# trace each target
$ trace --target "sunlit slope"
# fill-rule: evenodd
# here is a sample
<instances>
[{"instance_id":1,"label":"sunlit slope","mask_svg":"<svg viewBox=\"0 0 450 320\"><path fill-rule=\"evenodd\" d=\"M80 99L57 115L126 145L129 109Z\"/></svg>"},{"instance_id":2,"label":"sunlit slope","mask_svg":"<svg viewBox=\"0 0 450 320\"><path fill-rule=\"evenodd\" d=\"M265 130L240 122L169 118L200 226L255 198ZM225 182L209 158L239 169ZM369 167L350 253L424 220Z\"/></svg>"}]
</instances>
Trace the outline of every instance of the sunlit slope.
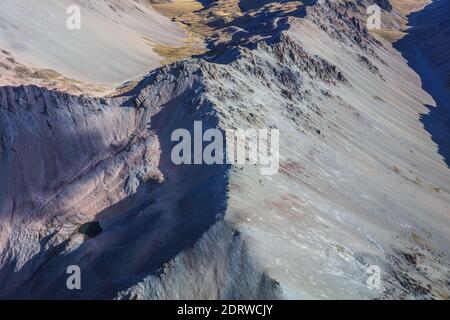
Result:
<instances>
[{"instance_id":1,"label":"sunlit slope","mask_svg":"<svg viewBox=\"0 0 450 320\"><path fill-rule=\"evenodd\" d=\"M84 0L41 0L25 1L4 0L0 2L0 48L12 53L14 58L29 67L51 69L66 77L91 83L104 84L114 84L137 76L149 69L158 67L163 59L151 48L157 44L171 46L181 45L185 35L176 23L157 12L148 4L131 0L124 1ZM81 30L69 30L66 25L68 17L67 8L71 5L78 5L81 10Z\"/></svg>"}]
</instances>

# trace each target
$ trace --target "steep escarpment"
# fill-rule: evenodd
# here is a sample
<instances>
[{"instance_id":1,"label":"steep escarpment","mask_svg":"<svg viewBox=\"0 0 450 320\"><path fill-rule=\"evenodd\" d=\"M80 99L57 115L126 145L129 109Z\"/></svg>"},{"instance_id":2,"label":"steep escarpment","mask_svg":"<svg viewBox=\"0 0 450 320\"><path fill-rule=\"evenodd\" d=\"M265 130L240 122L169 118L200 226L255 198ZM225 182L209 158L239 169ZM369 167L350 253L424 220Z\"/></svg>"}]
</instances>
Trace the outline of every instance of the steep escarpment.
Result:
<instances>
[{"instance_id":1,"label":"steep escarpment","mask_svg":"<svg viewBox=\"0 0 450 320\"><path fill-rule=\"evenodd\" d=\"M147 275L154 273L177 253L197 239L204 230L223 215L226 196L226 167L220 166L176 167L170 160L170 135L176 129L211 111L207 105L194 104L198 111L193 110L191 102L201 97L193 94L202 88L196 63L183 63L156 72L145 79L149 82L138 91L149 99L145 109L137 110L134 106L134 95L105 99L78 97L34 87L2 88L2 192L1 235L2 296L28 298L47 297L90 298L111 298ZM85 270L83 292L69 292L65 286L65 269L74 263ZM80 226L91 221L99 221L103 233L90 239L78 231ZM213 126L215 117L211 114L208 118ZM111 265L123 266L110 269Z\"/></svg>"},{"instance_id":2,"label":"steep escarpment","mask_svg":"<svg viewBox=\"0 0 450 320\"><path fill-rule=\"evenodd\" d=\"M450 46L449 27L447 23L450 7L449 3L445 1L435 1L421 11L411 14L409 18L409 24L410 28L408 34L394 45L405 57L408 61L408 63L421 77L423 89L429 93L433 98L434 102L430 107L430 113L424 116L422 120L426 128L432 135L433 140L439 145L439 152L444 158L447 164L450 165L450 120L450 62L448 53Z\"/></svg>"},{"instance_id":3,"label":"steep escarpment","mask_svg":"<svg viewBox=\"0 0 450 320\"><path fill-rule=\"evenodd\" d=\"M83 0L66 1L38 0L29 3L3 0L0 15L0 49L9 56L0 55L0 84L7 85L35 84L75 92L88 92L92 94L106 93L120 83L139 77L148 70L161 66L166 54L157 51L158 46L182 47L187 36L178 24L158 13L145 1L127 0L123 1Z\"/></svg>"},{"instance_id":4,"label":"steep escarpment","mask_svg":"<svg viewBox=\"0 0 450 320\"><path fill-rule=\"evenodd\" d=\"M270 6L253 7L243 3L240 16L224 20L240 24L245 32L223 26L232 31L231 41L212 49L211 54L169 65L151 72L130 93L106 99L73 96L36 87L0 88L1 111L0 196L0 297L115 298L124 299L203 298L448 298L450 174L429 134L421 127L420 116L433 99L421 89L419 78L390 44L364 29L365 8L375 1L311 1L308 6L290 13ZM173 145L170 134L181 127L193 134L195 121L202 121L203 129L278 129L280 133L280 159L278 175L262 176L257 165L174 165L170 156ZM66 267L75 264L82 269L82 291L69 291L66 287ZM371 288L367 283L369 266L381 269L381 287ZM99 222L101 233L89 238L78 229L89 222ZM263 17L265 9L269 20L251 36L251 16ZM143 108L137 109L133 100L144 96ZM383 14L389 15L392 8L382 1L385 5ZM275 37L267 37L268 29L277 31Z\"/></svg>"}]
</instances>

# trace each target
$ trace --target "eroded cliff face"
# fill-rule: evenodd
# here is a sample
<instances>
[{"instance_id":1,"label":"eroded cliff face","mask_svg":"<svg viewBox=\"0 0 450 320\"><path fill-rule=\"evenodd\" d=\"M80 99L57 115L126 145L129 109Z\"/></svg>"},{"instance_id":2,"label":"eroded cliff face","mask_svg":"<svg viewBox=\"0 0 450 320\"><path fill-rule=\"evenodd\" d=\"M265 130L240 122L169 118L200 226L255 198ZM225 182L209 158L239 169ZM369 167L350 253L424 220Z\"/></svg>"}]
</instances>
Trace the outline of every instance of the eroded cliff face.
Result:
<instances>
[{"instance_id":1,"label":"eroded cliff face","mask_svg":"<svg viewBox=\"0 0 450 320\"><path fill-rule=\"evenodd\" d=\"M408 65L416 71L421 78L423 89L433 96L434 103L429 106L431 112L423 117L422 121L425 127L432 135L433 141L439 145L439 152L444 158L447 164L450 165L450 70L449 56L450 40L448 36L450 29L446 22L450 13L450 5L445 1L435 1L420 11L410 15L409 20L409 31L407 35L395 44L396 49L400 51L408 61Z\"/></svg>"},{"instance_id":2,"label":"eroded cliff face","mask_svg":"<svg viewBox=\"0 0 450 320\"><path fill-rule=\"evenodd\" d=\"M36 87L0 87L0 229L0 297L27 297L148 299L181 298L191 299L340 298L448 298L450 173L419 119L433 99L422 90L418 77L389 43L370 34L365 27L365 8L374 1L312 1L300 10L267 13L276 36L268 37L270 22L265 24L254 38L248 35L250 14L265 15L263 8L240 7L248 18L237 17L235 23L244 23L246 32L233 34L229 47L220 46L204 57L178 62L151 72L130 93L110 98L80 97ZM204 128L276 128L280 130L280 172L274 176L262 176L255 166L199 165L174 165L170 159L172 131L181 127L194 131L194 121L202 121ZM82 291L66 290L66 267L75 264L82 268ZM370 290L367 285L368 267L376 264L382 271L382 290ZM92 239L78 232L80 226L90 221L99 221L103 232ZM136 96L145 96L144 108L136 109L133 102ZM386 5L384 14L389 16L391 8Z\"/></svg>"}]
</instances>

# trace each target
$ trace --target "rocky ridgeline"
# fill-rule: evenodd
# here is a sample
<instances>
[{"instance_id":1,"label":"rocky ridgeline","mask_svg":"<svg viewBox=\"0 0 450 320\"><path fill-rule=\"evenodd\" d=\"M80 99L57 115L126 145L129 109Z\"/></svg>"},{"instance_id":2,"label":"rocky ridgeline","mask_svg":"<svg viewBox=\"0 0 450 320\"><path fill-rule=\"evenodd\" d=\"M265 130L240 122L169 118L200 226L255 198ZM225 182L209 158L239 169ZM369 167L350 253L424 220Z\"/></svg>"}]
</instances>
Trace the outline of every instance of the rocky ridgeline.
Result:
<instances>
[{"instance_id":1,"label":"rocky ridgeline","mask_svg":"<svg viewBox=\"0 0 450 320\"><path fill-rule=\"evenodd\" d=\"M366 26L367 17L366 12L366 8L371 4L376 3L376 1L368 1L360 0L358 1L320 1L317 5L307 8L308 13L307 18L316 24L332 38L337 40L342 43L345 43L351 46L356 46L362 49L367 53L373 56L376 55L373 49L373 45L380 45L380 42L373 37L369 32Z\"/></svg>"},{"instance_id":2,"label":"rocky ridgeline","mask_svg":"<svg viewBox=\"0 0 450 320\"><path fill-rule=\"evenodd\" d=\"M204 128L255 127L277 127L318 147L302 155L310 162L298 163L292 160L282 163L282 174L268 193L277 194L277 185L290 187L302 181L298 174L309 174L304 167L318 165L313 157L333 147L333 142L322 143L327 135L348 138L352 135L324 105L342 107L342 114L350 114L348 122L359 127L369 122L354 107L338 96L338 92L349 92L355 84L340 66L318 55L288 30L306 12L306 20L354 54L356 63L379 81L381 62L374 49L382 50L381 44L368 33L363 23L364 9L370 1L311 1L305 11L288 14L282 12L258 13L258 19L269 19L251 35L252 25L248 15L235 21L246 24L245 32L234 34L232 41L204 56L174 63L151 72L130 92L111 98L95 98L71 95L36 87L0 88L0 177L0 297L157 299L170 298L247 299L284 298L286 285L257 257L255 249L233 221L225 219L230 210L246 213L233 199L241 191L229 179L251 183L257 192L265 186L258 177L225 165L174 166L170 158L170 136L174 129L185 128L192 132L194 120L202 120ZM397 281L392 275L391 296L414 294L423 297L436 296L432 290L422 290L433 277L418 281L405 277ZM78 263L83 271L83 291L68 291L65 287L65 266ZM83 225L97 220L102 231L91 239L78 231ZM283 156L288 158L302 151L301 139L296 139ZM284 208L284 204L275 206L268 205L257 212L278 212ZM378 258L390 266L398 262L395 257L382 256ZM362 255L355 258L359 268L370 262ZM145 97L142 108L138 109L134 106L135 97ZM400 264L411 270L411 259L401 258ZM350 282L359 288L366 285L362 280L352 278ZM334 288L328 287L324 291L332 297ZM378 1L387 10L391 9L386 1ZM349 273L348 265L335 265ZM438 263L445 266L447 262L440 257ZM264 193L256 193L253 197L264 197Z\"/></svg>"}]
</instances>

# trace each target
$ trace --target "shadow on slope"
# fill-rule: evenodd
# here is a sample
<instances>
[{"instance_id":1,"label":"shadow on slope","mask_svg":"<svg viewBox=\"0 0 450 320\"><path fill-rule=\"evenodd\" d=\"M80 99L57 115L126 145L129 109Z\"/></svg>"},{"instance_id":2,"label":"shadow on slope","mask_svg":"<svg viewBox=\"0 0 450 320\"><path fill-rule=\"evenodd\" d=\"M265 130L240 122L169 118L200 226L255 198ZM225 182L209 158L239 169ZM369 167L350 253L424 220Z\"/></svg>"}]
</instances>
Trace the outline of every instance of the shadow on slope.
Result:
<instances>
[{"instance_id":1,"label":"shadow on slope","mask_svg":"<svg viewBox=\"0 0 450 320\"><path fill-rule=\"evenodd\" d=\"M106 299L113 298L117 292L128 288L146 276L158 273L163 265L192 244L215 222L222 217L226 209L228 177L228 165L208 165L175 166L170 159L173 144L170 140L170 136L174 129L185 128L192 133L194 120L203 120L204 130L218 127L218 120L209 104L197 106L195 85L185 90L185 95L181 95L162 104L158 104L161 94L160 87L154 85L160 73L166 74L170 71L172 81L179 85L183 78L172 65L152 72L135 87L132 91L113 98L119 100L121 107L131 107L135 96L145 90L151 108L161 108L151 119L149 128L160 142L161 156L159 169L165 175L165 181L161 186L152 181L141 185L134 194L99 213L95 220L100 222L103 232L96 237L85 241L75 248L67 248L68 240L55 247L47 246L48 239L40 240L40 251L19 270L14 272L19 282L8 290L0 289L0 296L11 298L63 298L80 299L95 298ZM301 6L297 11L286 13L281 11L261 12L255 17L239 17L228 25L242 27L244 31L234 34L230 42L214 48L213 52L227 50L234 52L230 46L246 46L252 48L260 41L275 42L279 40L281 33L289 28L289 16L303 17L307 14L305 6ZM69 291L66 287L66 267L73 264L79 265L83 273L83 291ZM1 270L4 276L13 272L16 262L12 261ZM221 60L220 63L230 63L239 55L231 55L229 61ZM307 1L307 5L312 5L317 1ZM75 134L73 139L79 138Z\"/></svg>"},{"instance_id":2,"label":"shadow on slope","mask_svg":"<svg viewBox=\"0 0 450 320\"><path fill-rule=\"evenodd\" d=\"M438 145L440 153L450 168L450 85L450 60L447 58L450 51L450 28L448 25L448 18L450 14L450 2L446 1L436 1L436 0L424 9L409 16L409 24L411 28L408 30L408 34L394 45L396 49L400 51L407 60L410 67L418 73L421 78L423 89L431 95L436 103L436 107L431 106L427 106L430 110L429 114L424 114L421 119L425 128L432 136L433 141Z\"/></svg>"},{"instance_id":3,"label":"shadow on slope","mask_svg":"<svg viewBox=\"0 0 450 320\"><path fill-rule=\"evenodd\" d=\"M38 241L37 253L16 271L18 262L16 258L4 263L0 275L0 297L7 298L30 299L45 298L56 299L111 299L120 291L127 289L149 275L157 275L163 265L192 244L213 224L223 216L226 206L228 178L226 165L191 165L175 166L171 159L171 150L174 144L171 140L171 133L177 128L186 128L192 132L194 120L203 120L205 130L218 126L218 120L210 110L211 106L206 103L200 106L190 104L193 98L187 99L186 95L192 97L195 88L187 87L182 95L166 102L151 118L149 127L141 130L151 130L153 134L149 139L158 139L161 151L159 170L164 174L164 183L151 180L141 183L135 192L128 197L97 214L94 220L99 222L104 232L95 237L73 244L74 239L82 235L73 235L56 246L50 244L57 232ZM78 265L82 273L82 290L68 290L66 286L67 275L66 270L69 265ZM67 139L75 141L81 137L79 133ZM128 108L118 108L125 112L129 112ZM123 97L118 99L117 104L124 101ZM50 92L50 96L58 94Z\"/></svg>"}]
</instances>

